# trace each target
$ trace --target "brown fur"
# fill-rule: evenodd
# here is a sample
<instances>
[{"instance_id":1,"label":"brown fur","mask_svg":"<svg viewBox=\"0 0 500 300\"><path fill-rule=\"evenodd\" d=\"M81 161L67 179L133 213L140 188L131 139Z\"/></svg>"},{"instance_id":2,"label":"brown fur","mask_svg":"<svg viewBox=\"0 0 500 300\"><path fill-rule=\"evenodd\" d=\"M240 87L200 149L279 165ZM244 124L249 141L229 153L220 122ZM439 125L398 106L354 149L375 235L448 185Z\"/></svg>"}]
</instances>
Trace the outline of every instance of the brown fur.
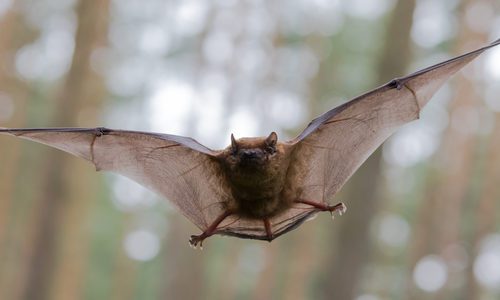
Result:
<instances>
[{"instance_id":1,"label":"brown fur","mask_svg":"<svg viewBox=\"0 0 500 300\"><path fill-rule=\"evenodd\" d=\"M219 158L226 175L226 179L230 185L232 194L235 200L234 203L228 203L228 208L241 217L256 219L270 218L289 208L292 203L283 194L290 158L289 153L290 149L289 145L279 142L276 143L274 153L265 152L269 145L265 141L271 137L247 138L243 138L235 141L238 149L236 153L233 146L229 146L220 154ZM242 152L250 150L255 151L263 155L254 161L246 162L242 156Z\"/></svg>"}]
</instances>

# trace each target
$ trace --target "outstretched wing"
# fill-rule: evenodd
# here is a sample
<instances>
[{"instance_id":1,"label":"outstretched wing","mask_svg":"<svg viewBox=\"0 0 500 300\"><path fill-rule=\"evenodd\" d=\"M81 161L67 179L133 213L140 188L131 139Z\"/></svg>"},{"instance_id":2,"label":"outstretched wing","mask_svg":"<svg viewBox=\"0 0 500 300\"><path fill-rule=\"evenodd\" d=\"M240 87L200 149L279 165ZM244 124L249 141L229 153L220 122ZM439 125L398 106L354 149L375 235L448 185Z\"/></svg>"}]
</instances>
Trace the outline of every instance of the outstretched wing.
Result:
<instances>
[{"instance_id":1,"label":"outstretched wing","mask_svg":"<svg viewBox=\"0 0 500 300\"><path fill-rule=\"evenodd\" d=\"M222 203L230 197L218 163L213 159L217 152L209 149L192 139L185 137L170 135L141 132L114 130L103 128L38 128L36 129L0 129L0 133L6 133L26 139L42 143L70 153L92 162L98 170L112 171L125 176L164 196L169 200L192 222L203 231L224 211Z\"/></svg>"},{"instance_id":2,"label":"outstretched wing","mask_svg":"<svg viewBox=\"0 0 500 300\"><path fill-rule=\"evenodd\" d=\"M179 209L179 211L204 232L225 210L224 203L234 201L219 163L214 159L219 152L211 150L190 138L171 135L131 131L115 130L104 128L50 128L12 129L0 128L0 133L8 134L45 144L59 149L92 162L98 170L111 171L125 176L164 196ZM262 220L253 220L241 218L236 215L232 215L221 223L216 233L254 239L268 239ZM295 227L299 225L298 220L303 221L305 215L299 215L294 209L280 216L280 220L273 220L273 227L276 237L291 229L289 223L296 223ZM299 214L305 211L298 209Z\"/></svg>"},{"instance_id":3,"label":"outstretched wing","mask_svg":"<svg viewBox=\"0 0 500 300\"><path fill-rule=\"evenodd\" d=\"M487 49L500 44L500 39L490 45L424 69L405 77L396 79L378 88L356 98L325 113L312 121L300 135L289 143L295 145L294 155L297 164L291 165L292 171L301 174L303 179L300 185L301 197L308 200L326 202L333 197L353 173L393 132L401 126L413 120L418 119L420 110L447 79Z\"/></svg>"}]
</instances>

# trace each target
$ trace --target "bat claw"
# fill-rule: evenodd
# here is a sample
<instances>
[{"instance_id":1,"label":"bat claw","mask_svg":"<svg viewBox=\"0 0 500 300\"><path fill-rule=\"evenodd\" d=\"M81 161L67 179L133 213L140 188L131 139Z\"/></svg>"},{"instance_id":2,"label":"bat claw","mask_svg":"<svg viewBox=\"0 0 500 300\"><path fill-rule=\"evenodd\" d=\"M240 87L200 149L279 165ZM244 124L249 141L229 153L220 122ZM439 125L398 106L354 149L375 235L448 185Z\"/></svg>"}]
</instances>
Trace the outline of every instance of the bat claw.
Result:
<instances>
[{"instance_id":1,"label":"bat claw","mask_svg":"<svg viewBox=\"0 0 500 300\"><path fill-rule=\"evenodd\" d=\"M389 82L388 86L392 88L397 88L395 89L399 90L403 87L404 83L403 80L399 79L400 78L397 78L393 79L393 80Z\"/></svg>"},{"instance_id":2,"label":"bat claw","mask_svg":"<svg viewBox=\"0 0 500 300\"><path fill-rule=\"evenodd\" d=\"M347 207L344 203L340 203L340 205L338 209L339 215L341 216L346 213L347 209Z\"/></svg>"},{"instance_id":3,"label":"bat claw","mask_svg":"<svg viewBox=\"0 0 500 300\"><path fill-rule=\"evenodd\" d=\"M203 250L203 240L207 237L203 234L199 235L191 235L191 236L189 240L189 244L191 248L196 249L197 249L199 244L200 250Z\"/></svg>"},{"instance_id":4,"label":"bat claw","mask_svg":"<svg viewBox=\"0 0 500 300\"><path fill-rule=\"evenodd\" d=\"M343 203L342 202L332 206L329 206L329 210L332 216L332 220L334 217L334 212L338 212L339 216L341 216L346 213L347 209L347 206Z\"/></svg>"},{"instance_id":5,"label":"bat claw","mask_svg":"<svg viewBox=\"0 0 500 300\"><path fill-rule=\"evenodd\" d=\"M94 129L96 137L100 137L107 134L109 131L110 130L104 127L98 127Z\"/></svg>"},{"instance_id":6,"label":"bat claw","mask_svg":"<svg viewBox=\"0 0 500 300\"><path fill-rule=\"evenodd\" d=\"M342 202L334 205L329 205L324 203L320 203L301 199L296 201L296 202L305 204L310 205L315 208L321 211L329 211L332 217L333 220L334 218L334 212L338 212L341 217L344 213L345 213L347 209L346 205Z\"/></svg>"},{"instance_id":7,"label":"bat claw","mask_svg":"<svg viewBox=\"0 0 500 300\"><path fill-rule=\"evenodd\" d=\"M347 209L347 206L343 203L341 203L341 211L342 213L346 213Z\"/></svg>"}]
</instances>

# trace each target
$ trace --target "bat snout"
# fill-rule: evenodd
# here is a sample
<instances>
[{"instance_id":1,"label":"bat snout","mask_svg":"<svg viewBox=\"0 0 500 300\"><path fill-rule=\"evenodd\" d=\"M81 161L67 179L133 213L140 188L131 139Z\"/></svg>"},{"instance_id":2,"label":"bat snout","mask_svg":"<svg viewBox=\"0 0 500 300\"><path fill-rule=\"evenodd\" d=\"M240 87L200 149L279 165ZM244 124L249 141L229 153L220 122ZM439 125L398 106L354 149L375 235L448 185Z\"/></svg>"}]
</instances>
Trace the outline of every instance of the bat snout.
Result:
<instances>
[{"instance_id":1,"label":"bat snout","mask_svg":"<svg viewBox=\"0 0 500 300\"><path fill-rule=\"evenodd\" d=\"M241 153L241 158L245 160L257 160L262 158L262 151L261 151L254 149L250 149L246 150L243 150Z\"/></svg>"},{"instance_id":2,"label":"bat snout","mask_svg":"<svg viewBox=\"0 0 500 300\"><path fill-rule=\"evenodd\" d=\"M242 156L245 158L256 158L258 155L257 151L253 150L245 150L242 152Z\"/></svg>"}]
</instances>

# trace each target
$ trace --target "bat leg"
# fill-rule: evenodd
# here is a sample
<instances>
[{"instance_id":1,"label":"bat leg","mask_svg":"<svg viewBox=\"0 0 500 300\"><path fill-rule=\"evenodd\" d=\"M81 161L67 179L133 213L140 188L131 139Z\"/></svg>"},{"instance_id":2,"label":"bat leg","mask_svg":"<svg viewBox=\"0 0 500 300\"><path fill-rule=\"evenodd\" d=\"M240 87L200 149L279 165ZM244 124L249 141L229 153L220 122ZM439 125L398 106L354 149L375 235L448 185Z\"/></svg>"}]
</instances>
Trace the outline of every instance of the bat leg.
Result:
<instances>
[{"instance_id":1,"label":"bat leg","mask_svg":"<svg viewBox=\"0 0 500 300\"><path fill-rule=\"evenodd\" d=\"M334 217L333 213L337 211L338 211L339 215L341 215L345 213L347 209L346 205L342 202L334 205L330 205L325 203L316 202L312 201L299 199L294 202L299 203L300 203L309 205L322 211L328 211L332 214L332 218Z\"/></svg>"},{"instance_id":2,"label":"bat leg","mask_svg":"<svg viewBox=\"0 0 500 300\"><path fill-rule=\"evenodd\" d=\"M271 228L271 224L268 218L264 218L266 219L263 219L264 224L268 240L268 242L271 242L273 238L273 234Z\"/></svg>"},{"instance_id":3,"label":"bat leg","mask_svg":"<svg viewBox=\"0 0 500 300\"><path fill-rule=\"evenodd\" d=\"M211 236L215 233L218 226L223 220L232 214L233 214L230 210L226 211L217 218L202 234L198 235L191 235L189 242L190 246L195 248L199 245L200 245L200 249L204 249L202 244L205 239Z\"/></svg>"}]
</instances>

